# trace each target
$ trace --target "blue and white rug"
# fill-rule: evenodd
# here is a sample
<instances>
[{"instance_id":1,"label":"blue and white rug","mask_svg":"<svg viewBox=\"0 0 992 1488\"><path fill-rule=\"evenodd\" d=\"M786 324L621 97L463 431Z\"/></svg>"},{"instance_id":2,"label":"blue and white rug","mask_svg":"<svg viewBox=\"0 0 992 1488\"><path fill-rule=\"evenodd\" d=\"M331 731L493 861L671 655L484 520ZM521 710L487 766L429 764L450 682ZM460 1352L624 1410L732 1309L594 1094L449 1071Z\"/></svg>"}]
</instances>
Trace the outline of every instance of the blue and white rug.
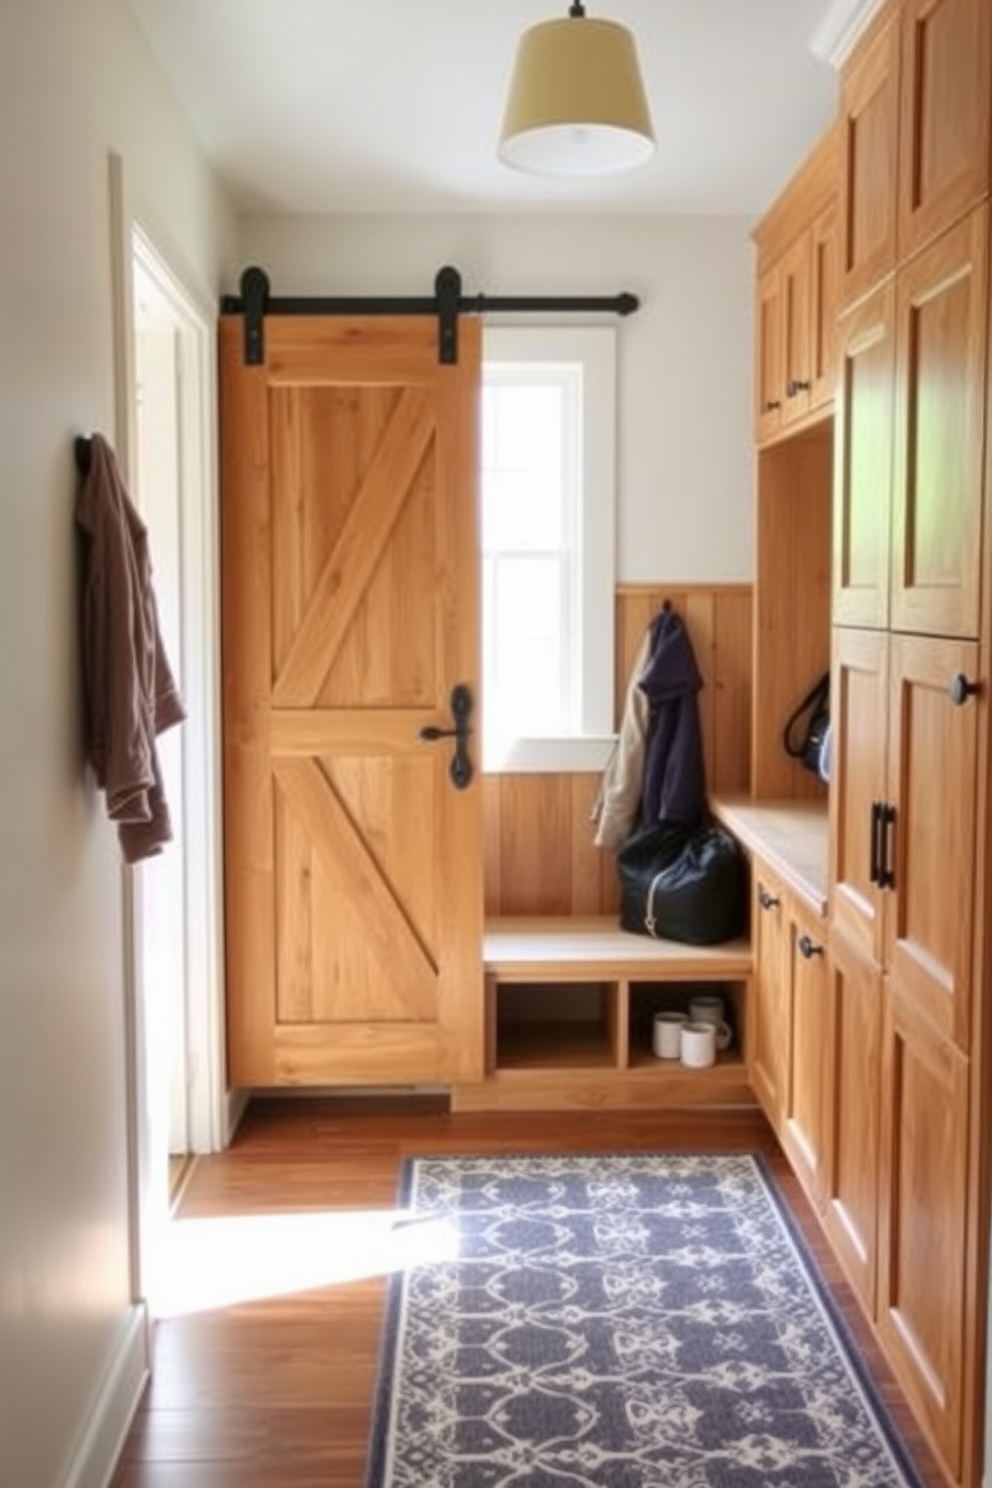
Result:
<instances>
[{"instance_id":1,"label":"blue and white rug","mask_svg":"<svg viewBox=\"0 0 992 1488\"><path fill-rule=\"evenodd\" d=\"M750 1156L629 1155L418 1159L406 1166L401 1223L448 1233L450 1258L422 1263L391 1278L366 1488L829 1488L919 1488L920 1482L761 1159Z\"/></svg>"}]
</instances>

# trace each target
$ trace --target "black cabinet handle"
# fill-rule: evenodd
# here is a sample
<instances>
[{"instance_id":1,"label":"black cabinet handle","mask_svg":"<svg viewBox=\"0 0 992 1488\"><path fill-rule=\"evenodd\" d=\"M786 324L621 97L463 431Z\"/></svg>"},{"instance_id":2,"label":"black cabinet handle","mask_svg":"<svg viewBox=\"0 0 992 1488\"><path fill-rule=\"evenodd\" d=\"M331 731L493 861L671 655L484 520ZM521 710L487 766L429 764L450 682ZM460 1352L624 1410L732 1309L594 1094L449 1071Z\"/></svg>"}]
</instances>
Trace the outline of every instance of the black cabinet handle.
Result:
<instances>
[{"instance_id":1,"label":"black cabinet handle","mask_svg":"<svg viewBox=\"0 0 992 1488\"><path fill-rule=\"evenodd\" d=\"M959 672L953 675L949 684L949 694L953 703L958 706L962 706L970 696L976 695L980 690L980 683L969 680L964 674Z\"/></svg>"},{"instance_id":2,"label":"black cabinet handle","mask_svg":"<svg viewBox=\"0 0 992 1488\"><path fill-rule=\"evenodd\" d=\"M758 897L761 908L767 910L777 907L780 903L779 898L771 894L763 887L759 889Z\"/></svg>"},{"instance_id":3,"label":"black cabinet handle","mask_svg":"<svg viewBox=\"0 0 992 1488\"><path fill-rule=\"evenodd\" d=\"M809 959L815 956L820 956L824 955L824 946L812 940L810 936L804 933L798 939L797 945L800 952L804 958Z\"/></svg>"},{"instance_id":4,"label":"black cabinet handle","mask_svg":"<svg viewBox=\"0 0 992 1488\"><path fill-rule=\"evenodd\" d=\"M879 884L881 880L881 829L882 807L881 802L873 802L871 806L870 845L870 867L869 878L872 883Z\"/></svg>"},{"instance_id":5,"label":"black cabinet handle","mask_svg":"<svg viewBox=\"0 0 992 1488\"><path fill-rule=\"evenodd\" d=\"M894 856L895 848L894 831L896 819L896 807L886 802L881 809L879 875L877 880L881 888L890 889L895 888Z\"/></svg>"},{"instance_id":6,"label":"black cabinet handle","mask_svg":"<svg viewBox=\"0 0 992 1488\"><path fill-rule=\"evenodd\" d=\"M778 400L767 400L764 406L766 412L774 411L781 408L781 402Z\"/></svg>"},{"instance_id":7,"label":"black cabinet handle","mask_svg":"<svg viewBox=\"0 0 992 1488\"><path fill-rule=\"evenodd\" d=\"M811 390L809 381L794 379L789 381L787 388L787 395L791 397L795 396L799 393Z\"/></svg>"}]
</instances>

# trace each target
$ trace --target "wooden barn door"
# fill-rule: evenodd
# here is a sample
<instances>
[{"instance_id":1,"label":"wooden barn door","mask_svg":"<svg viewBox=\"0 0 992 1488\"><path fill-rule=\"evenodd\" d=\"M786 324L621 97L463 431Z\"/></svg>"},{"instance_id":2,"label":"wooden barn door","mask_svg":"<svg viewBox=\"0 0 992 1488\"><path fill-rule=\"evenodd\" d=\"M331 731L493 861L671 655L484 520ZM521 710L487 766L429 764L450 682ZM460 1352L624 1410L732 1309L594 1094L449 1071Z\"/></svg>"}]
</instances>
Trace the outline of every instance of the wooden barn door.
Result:
<instances>
[{"instance_id":1,"label":"wooden barn door","mask_svg":"<svg viewBox=\"0 0 992 1488\"><path fill-rule=\"evenodd\" d=\"M478 716L468 718L472 779L462 790L452 784L453 739L422 740L420 730L452 728L451 691L465 685L476 704L479 677L478 520L480 333L477 321L461 322L457 365L439 366L437 320L427 317L266 317L264 366L244 365L242 317L224 317L220 333L226 959L229 1079L233 1086L354 1085L466 1081L482 1076L482 840Z\"/></svg>"}]
</instances>

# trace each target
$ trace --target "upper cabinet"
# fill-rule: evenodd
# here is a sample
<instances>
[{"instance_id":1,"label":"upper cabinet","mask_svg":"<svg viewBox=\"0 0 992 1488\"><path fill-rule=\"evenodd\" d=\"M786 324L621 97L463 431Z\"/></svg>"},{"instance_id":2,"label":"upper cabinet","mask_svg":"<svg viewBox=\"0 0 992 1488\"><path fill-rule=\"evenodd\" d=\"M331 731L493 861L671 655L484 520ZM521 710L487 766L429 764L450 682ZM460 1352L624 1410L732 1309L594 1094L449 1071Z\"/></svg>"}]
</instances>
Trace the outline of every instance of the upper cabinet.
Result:
<instances>
[{"instance_id":1,"label":"upper cabinet","mask_svg":"<svg viewBox=\"0 0 992 1488\"><path fill-rule=\"evenodd\" d=\"M836 193L837 167L837 135L833 127L822 139L755 230L758 259L758 290L756 300L756 439L761 446L820 418L831 407L834 391L834 330L837 308L838 256Z\"/></svg>"},{"instance_id":2,"label":"upper cabinet","mask_svg":"<svg viewBox=\"0 0 992 1488\"><path fill-rule=\"evenodd\" d=\"M961 637L979 636L983 555L983 435L986 386L989 226L988 206L984 204L943 234L841 318L839 332L839 394L837 402L833 556L833 618L835 623Z\"/></svg>"},{"instance_id":3,"label":"upper cabinet","mask_svg":"<svg viewBox=\"0 0 992 1488\"><path fill-rule=\"evenodd\" d=\"M893 186L897 170L899 108L899 10L890 3L876 19L844 67L841 78L841 203L840 300L846 305L859 298L895 268L898 214Z\"/></svg>"},{"instance_id":4,"label":"upper cabinet","mask_svg":"<svg viewBox=\"0 0 992 1488\"><path fill-rule=\"evenodd\" d=\"M992 9L986 0L889 0L849 57L841 72L840 303L848 307L978 205L989 194L992 93Z\"/></svg>"},{"instance_id":5,"label":"upper cabinet","mask_svg":"<svg viewBox=\"0 0 992 1488\"><path fill-rule=\"evenodd\" d=\"M982 564L983 471L988 285L989 207L983 204L899 269L896 280L896 377L892 539L889 625L896 630L964 637L979 636Z\"/></svg>"},{"instance_id":6,"label":"upper cabinet","mask_svg":"<svg viewBox=\"0 0 992 1488\"><path fill-rule=\"evenodd\" d=\"M898 193L898 258L902 262L969 211L988 194L990 182L990 96L992 92L992 9L986 0L904 0L901 23L901 92Z\"/></svg>"}]
</instances>

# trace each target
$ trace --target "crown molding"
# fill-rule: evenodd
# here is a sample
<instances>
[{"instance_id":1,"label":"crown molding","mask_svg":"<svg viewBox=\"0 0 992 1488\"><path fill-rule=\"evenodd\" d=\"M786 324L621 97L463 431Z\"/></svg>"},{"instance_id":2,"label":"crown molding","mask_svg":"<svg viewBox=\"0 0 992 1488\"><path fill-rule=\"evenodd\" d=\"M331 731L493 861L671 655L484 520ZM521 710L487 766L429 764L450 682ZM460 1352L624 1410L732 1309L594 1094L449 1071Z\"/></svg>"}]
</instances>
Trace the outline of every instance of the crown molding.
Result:
<instances>
[{"instance_id":1,"label":"crown molding","mask_svg":"<svg viewBox=\"0 0 992 1488\"><path fill-rule=\"evenodd\" d=\"M876 13L881 7L883 0L834 0L810 41L810 49L813 54L839 70Z\"/></svg>"}]
</instances>

